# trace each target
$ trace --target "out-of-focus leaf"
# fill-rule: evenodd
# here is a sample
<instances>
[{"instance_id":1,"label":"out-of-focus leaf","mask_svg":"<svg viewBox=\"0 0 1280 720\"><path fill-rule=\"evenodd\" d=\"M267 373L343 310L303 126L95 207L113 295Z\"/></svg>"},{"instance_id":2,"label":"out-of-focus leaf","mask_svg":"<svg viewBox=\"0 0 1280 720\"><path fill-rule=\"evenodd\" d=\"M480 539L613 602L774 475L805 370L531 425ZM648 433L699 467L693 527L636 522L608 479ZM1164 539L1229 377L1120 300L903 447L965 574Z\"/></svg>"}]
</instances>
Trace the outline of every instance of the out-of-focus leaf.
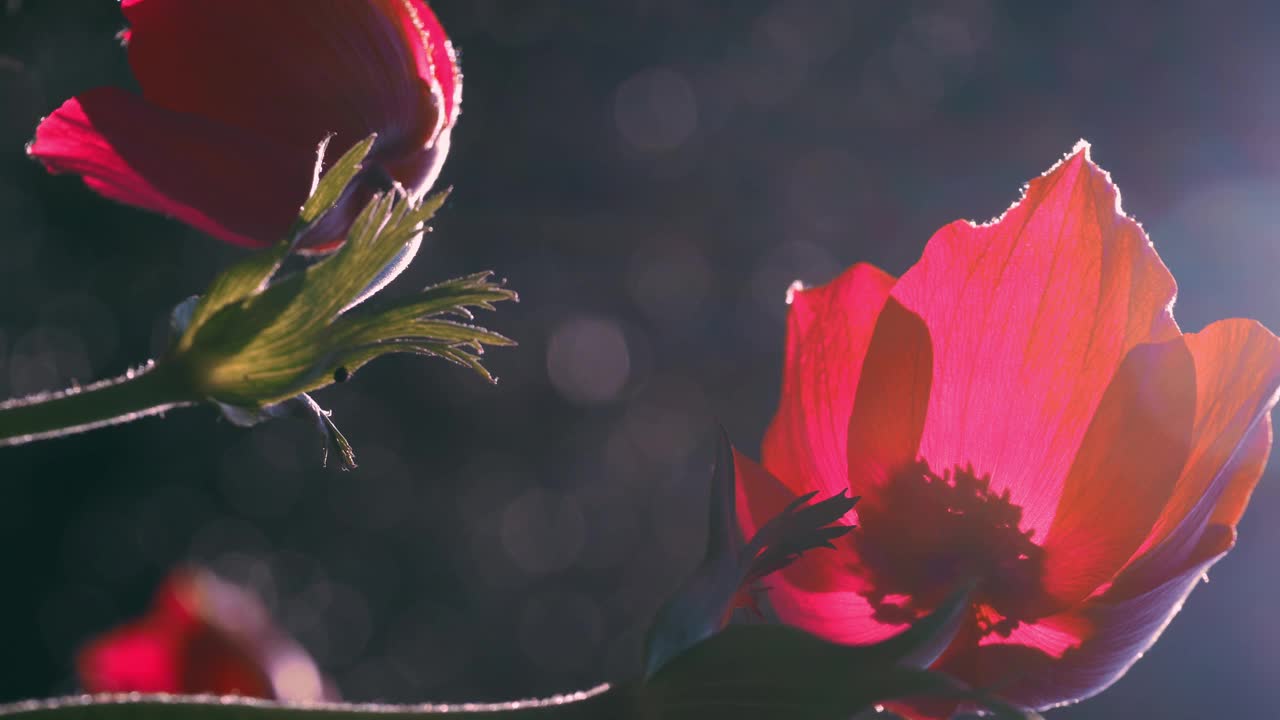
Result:
<instances>
[{"instance_id":1,"label":"out-of-focus leaf","mask_svg":"<svg viewBox=\"0 0 1280 720\"><path fill-rule=\"evenodd\" d=\"M672 660L645 684L640 700L644 717L660 720L842 720L891 700L922 696L951 698L981 705L983 698L947 676L894 661L909 644L900 636L886 643L863 647L832 644L793 628L777 625L743 625L728 628ZM1038 716L997 702L985 708L1005 720L1027 720ZM942 620L932 619L930 625L936 625Z\"/></svg>"}]
</instances>

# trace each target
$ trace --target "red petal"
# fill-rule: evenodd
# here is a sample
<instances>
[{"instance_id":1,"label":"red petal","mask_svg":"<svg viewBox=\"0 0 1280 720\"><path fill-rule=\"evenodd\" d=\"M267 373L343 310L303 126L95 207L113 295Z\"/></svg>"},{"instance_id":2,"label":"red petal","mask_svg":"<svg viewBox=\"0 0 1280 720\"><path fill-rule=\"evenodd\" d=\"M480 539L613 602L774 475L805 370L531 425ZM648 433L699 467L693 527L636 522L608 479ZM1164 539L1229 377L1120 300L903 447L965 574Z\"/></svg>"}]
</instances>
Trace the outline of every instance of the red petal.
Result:
<instances>
[{"instance_id":1,"label":"red petal","mask_svg":"<svg viewBox=\"0 0 1280 720\"><path fill-rule=\"evenodd\" d=\"M1089 697L1112 685L1153 644L1207 570L1230 547L1232 529L1214 525L1206 533L1188 565L1165 582L1137 596L1117 599L1107 594L1087 602L1081 608L1020 628L1013 636L946 657L938 668L976 687L989 688L1013 702L1040 709Z\"/></svg>"},{"instance_id":2,"label":"red petal","mask_svg":"<svg viewBox=\"0 0 1280 720\"><path fill-rule=\"evenodd\" d=\"M197 117L162 110L125 91L114 88L98 88L68 101L40 124L28 151L52 172L81 174L87 186L109 198L168 215L219 238L243 246L263 246L279 238L289 228L309 187L314 163L313 149L298 151L267 143L242 132Z\"/></svg>"},{"instance_id":3,"label":"red petal","mask_svg":"<svg viewBox=\"0 0 1280 720\"><path fill-rule=\"evenodd\" d=\"M1105 392L1066 479L1057 512L1044 544L1044 588L1059 611L1078 603L1112 578L1143 542L1169 500L1190 451L1196 408L1196 367L1185 342L1180 338L1163 343L1138 346L1128 353Z\"/></svg>"},{"instance_id":4,"label":"red petal","mask_svg":"<svg viewBox=\"0 0 1280 720\"><path fill-rule=\"evenodd\" d=\"M876 488L884 485L896 471L916 460L930 402L932 381L935 376L933 352L929 332L920 316L903 307L896 299L890 297L878 317L863 366L848 426L848 473L850 486L855 494L865 495L863 503L877 503Z\"/></svg>"},{"instance_id":5,"label":"red petal","mask_svg":"<svg viewBox=\"0 0 1280 720\"><path fill-rule=\"evenodd\" d=\"M800 495L818 489L826 497L849 488L847 452L848 426L864 358L876 320L894 282L893 277L872 266L859 263L825 286L793 291L789 310L785 367L778 411L766 432L762 446L762 464Z\"/></svg>"},{"instance_id":6,"label":"red petal","mask_svg":"<svg viewBox=\"0 0 1280 720\"><path fill-rule=\"evenodd\" d=\"M1196 366L1197 409L1191 451L1171 500L1125 573L1125 583L1117 583L1116 591L1135 594L1160 583L1186 564L1209 523L1234 529L1265 466L1270 448L1270 414L1280 390L1280 339L1254 321L1236 319L1216 322L1201 332L1184 336Z\"/></svg>"},{"instance_id":7,"label":"red petal","mask_svg":"<svg viewBox=\"0 0 1280 720\"><path fill-rule=\"evenodd\" d=\"M979 475L991 474L993 491L1010 490L1012 502L1024 508L1024 527L1035 530L1038 541L1049 527L1066 474L1104 391L1125 353L1138 343L1170 338L1178 332L1169 309L1176 286L1140 228L1118 210L1118 195L1107 174L1091 162L1085 145L1028 187L1024 198L990 226L956 221L933 235L920 261L899 280L892 293L906 308L922 316L933 342L934 373L921 454L936 471L971 464Z\"/></svg>"},{"instance_id":8,"label":"red petal","mask_svg":"<svg viewBox=\"0 0 1280 720\"><path fill-rule=\"evenodd\" d=\"M778 515L795 499L796 495L768 471L751 459L734 449L733 453L736 478L735 509L742 537L748 540L753 537L764 524Z\"/></svg>"},{"instance_id":9,"label":"red petal","mask_svg":"<svg viewBox=\"0 0 1280 720\"><path fill-rule=\"evenodd\" d=\"M421 0L401 0L402 7L410 24L425 36L420 42L409 44L415 50L415 60L420 77L431 78L440 90L443 103L442 107L445 127L453 126L459 112L462 90L462 78L453 46L431 8Z\"/></svg>"},{"instance_id":10,"label":"red petal","mask_svg":"<svg viewBox=\"0 0 1280 720\"><path fill-rule=\"evenodd\" d=\"M131 0L122 7L132 27L128 47L130 63L148 101L171 110L200 115L297 148L314 148L327 133L337 133L333 146L344 150L373 131L380 133L378 157L397 158L429 144L443 125L443 97L430 61L441 52L425 44L444 36L431 14L416 12L420 6L396 0L365 2L315 2L311 0L221 0L211 3L176 0ZM454 77L452 67L440 77Z\"/></svg>"}]
</instances>

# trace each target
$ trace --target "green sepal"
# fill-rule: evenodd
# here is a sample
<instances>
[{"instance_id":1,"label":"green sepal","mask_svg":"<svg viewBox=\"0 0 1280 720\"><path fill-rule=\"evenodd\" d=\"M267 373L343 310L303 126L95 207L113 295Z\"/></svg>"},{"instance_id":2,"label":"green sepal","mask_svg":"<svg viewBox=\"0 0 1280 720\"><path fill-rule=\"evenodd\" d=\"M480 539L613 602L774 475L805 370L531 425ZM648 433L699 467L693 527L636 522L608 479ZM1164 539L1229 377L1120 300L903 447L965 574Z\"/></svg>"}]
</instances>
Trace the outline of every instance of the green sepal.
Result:
<instances>
[{"instance_id":1,"label":"green sepal","mask_svg":"<svg viewBox=\"0 0 1280 720\"><path fill-rule=\"evenodd\" d=\"M375 194L351 225L344 245L297 273L275 277L299 235L342 195L344 185L358 175L373 138L369 138L346 153L316 186L299 219L297 234L240 262L218 277L189 314L183 313L186 324L170 354L172 360L184 363L202 395L220 404L242 409L248 415L335 382L335 375L344 379L371 359L394 352L407 352L443 358L472 369L489 381L494 380L479 358L485 346L515 344L498 333L450 318L471 319L473 308L492 309L495 302L516 299L516 294L491 279L491 273L479 273L431 286L415 295L389 303L357 307L390 264L426 231L425 224L444 203L448 193L437 193L417 202L397 188Z\"/></svg>"},{"instance_id":2,"label":"green sepal","mask_svg":"<svg viewBox=\"0 0 1280 720\"><path fill-rule=\"evenodd\" d=\"M286 237L266 248L255 252L218 275L204 294L199 299L187 320L186 329L191 332L203 325L219 310L231 303L245 299L260 292L296 246L298 240L323 213L334 206L346 188L361 170L363 163L377 136L371 135L348 150L316 183L297 220ZM327 137L317 150L317 176L329 141Z\"/></svg>"}]
</instances>

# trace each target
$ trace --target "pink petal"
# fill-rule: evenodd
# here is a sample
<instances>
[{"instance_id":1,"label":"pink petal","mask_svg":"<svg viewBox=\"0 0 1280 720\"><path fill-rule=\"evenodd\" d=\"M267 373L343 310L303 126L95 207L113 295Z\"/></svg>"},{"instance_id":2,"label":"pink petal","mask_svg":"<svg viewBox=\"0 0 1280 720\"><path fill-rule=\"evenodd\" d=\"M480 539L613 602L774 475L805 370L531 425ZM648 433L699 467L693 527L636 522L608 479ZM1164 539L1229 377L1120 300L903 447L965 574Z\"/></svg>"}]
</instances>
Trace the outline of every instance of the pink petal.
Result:
<instances>
[{"instance_id":1,"label":"pink petal","mask_svg":"<svg viewBox=\"0 0 1280 720\"><path fill-rule=\"evenodd\" d=\"M135 95L116 88L98 88L66 102L40 124L28 151L52 172L81 174L87 186L112 199L168 215L219 238L242 246L262 246L279 239L290 226L308 190L314 164L314 150L275 145L238 130L200 118L156 108Z\"/></svg>"},{"instance_id":2,"label":"pink petal","mask_svg":"<svg viewBox=\"0 0 1280 720\"><path fill-rule=\"evenodd\" d=\"M1053 603L1040 612L1059 611L1078 603L1112 578L1145 540L1173 494L1178 476L1190 453L1196 408L1196 367L1186 344L1181 337L1163 343L1143 345L1130 350L1104 393L1065 480L1055 518L1045 540L1043 586Z\"/></svg>"},{"instance_id":3,"label":"pink petal","mask_svg":"<svg viewBox=\"0 0 1280 720\"><path fill-rule=\"evenodd\" d=\"M1171 500L1125 572L1125 583L1116 585L1116 592L1136 593L1160 583L1185 564L1210 523L1234 529L1265 466L1270 448L1270 414L1280 391L1280 340L1255 321L1234 319L1214 323L1201 332L1184 336L1195 363L1197 399L1193 445Z\"/></svg>"},{"instance_id":4,"label":"pink petal","mask_svg":"<svg viewBox=\"0 0 1280 720\"><path fill-rule=\"evenodd\" d=\"M977 687L990 688L1004 698L1023 705L1041 709L1090 697L1116 682L1156 640L1209 567L1227 551L1233 534L1229 527L1211 525L1186 567L1163 583L1136 596L1119 598L1106 594L1085 603L1081 608L1019 628L1010 638L1000 639L945 657L937 668Z\"/></svg>"},{"instance_id":5,"label":"pink petal","mask_svg":"<svg viewBox=\"0 0 1280 720\"><path fill-rule=\"evenodd\" d=\"M885 623L874 618L875 610L864 596L866 589L848 567L857 559L849 542L842 538L833 543L837 551L813 551L805 553L785 569L766 578L769 601L779 620L785 624L796 627L833 642L857 645L874 643L902 632L910 625Z\"/></svg>"},{"instance_id":6,"label":"pink petal","mask_svg":"<svg viewBox=\"0 0 1280 720\"><path fill-rule=\"evenodd\" d=\"M761 462L797 494L818 490L828 496L849 488L847 452L848 426L864 358L876 321L895 279L873 266L859 263L825 286L792 291L788 320L787 345L782 390L778 411L764 436Z\"/></svg>"},{"instance_id":7,"label":"pink petal","mask_svg":"<svg viewBox=\"0 0 1280 720\"><path fill-rule=\"evenodd\" d=\"M417 12L419 5L398 0L367 2L315 2L311 0L221 0L211 3L176 0L131 0L122 6L131 28L128 50L130 63L148 101L167 109L203 116L282 144L312 149L329 133L337 133L332 145L342 151L372 132L380 133L376 156L396 159L430 144L444 123L442 92L430 62L439 50L425 45L444 36L432 15ZM455 67L440 76L454 78Z\"/></svg>"},{"instance_id":8,"label":"pink petal","mask_svg":"<svg viewBox=\"0 0 1280 720\"><path fill-rule=\"evenodd\" d=\"M884 624L874 619L872 608L859 592L859 581L849 573L849 565L855 559L847 536L835 540L836 551L821 550L806 552L784 569L771 575L764 581L773 610L784 623L803 629L834 642L861 644L876 642L902 631L907 626ZM745 537L751 537L762 524L778 514L796 496L760 465L735 451L735 465L738 483L737 504L739 522Z\"/></svg>"},{"instance_id":9,"label":"pink petal","mask_svg":"<svg viewBox=\"0 0 1280 720\"><path fill-rule=\"evenodd\" d=\"M864 361L848 426L848 470L849 484L855 494L865 495L863 504L878 505L877 490L885 486L894 473L916 461L922 434L927 426L927 410L930 406L931 386L936 374L932 345L928 329L921 318L891 297L885 304L877 320Z\"/></svg>"},{"instance_id":10,"label":"pink petal","mask_svg":"<svg viewBox=\"0 0 1280 720\"><path fill-rule=\"evenodd\" d=\"M1139 227L1118 209L1118 195L1107 174L1093 164L1083 143L1069 158L1029 184L1024 198L990 226L955 222L933 235L920 261L901 278L891 294L907 308L922 317L932 339L934 366L927 422L921 442L920 453L936 472L971 463L979 475L990 474L995 492L1009 489L1012 502L1024 509L1024 525L1041 540L1052 519L1066 474L1105 390L1126 352L1139 343L1167 339L1178 333L1169 308L1175 292L1174 282Z\"/></svg>"}]
</instances>

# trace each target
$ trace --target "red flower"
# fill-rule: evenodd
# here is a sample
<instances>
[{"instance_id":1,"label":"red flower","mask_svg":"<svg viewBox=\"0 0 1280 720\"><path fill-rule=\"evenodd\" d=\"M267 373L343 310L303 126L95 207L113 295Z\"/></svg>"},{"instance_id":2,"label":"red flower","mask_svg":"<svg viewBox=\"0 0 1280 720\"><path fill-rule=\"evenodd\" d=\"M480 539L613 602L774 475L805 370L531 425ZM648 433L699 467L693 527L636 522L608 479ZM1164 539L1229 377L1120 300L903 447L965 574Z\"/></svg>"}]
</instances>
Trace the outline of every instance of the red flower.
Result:
<instances>
[{"instance_id":1,"label":"red flower","mask_svg":"<svg viewBox=\"0 0 1280 720\"><path fill-rule=\"evenodd\" d=\"M89 187L109 198L169 215L227 242L253 247L265 246L284 236L311 186L317 146L330 132L339 153L375 131L379 135L361 178L333 212L302 240L311 249L327 249L341 242L351 221L374 191L395 180L417 198L431 186L443 162L459 107L461 80L452 46L431 10L420 0L352 0L341 2L306 0L123 0L122 9L131 27L122 34L142 97L115 87L96 88L66 102L41 123L27 151L53 173L79 173Z\"/></svg>"},{"instance_id":2,"label":"red flower","mask_svg":"<svg viewBox=\"0 0 1280 720\"><path fill-rule=\"evenodd\" d=\"M108 632L92 641L78 653L77 668L84 689L89 692L159 692L189 694L214 693L298 701L324 699L328 693L325 682L311 659L299 645L273 626L267 612L255 596L204 571L191 569L175 572L157 592L150 612L144 617Z\"/></svg>"},{"instance_id":3,"label":"red flower","mask_svg":"<svg viewBox=\"0 0 1280 720\"><path fill-rule=\"evenodd\" d=\"M1233 545L1237 522L1265 465L1271 444L1270 413L1280 389L1280 340L1254 320L1222 320L1197 333L1181 333L1172 316L1175 283L1139 226L1120 211L1118 192L1082 143L1069 157L1029 185L1022 200L992 224L951 223L930 240L919 263L898 279L861 264L826 286L792 292L781 405L763 441L761 466L739 456L740 516L747 535L793 497L811 491L861 494L854 532L836 541L838 552L807 554L771 580L769 599L781 620L838 642L870 643L898 632L971 578L978 580L967 625L933 667L1037 709L1090 696L1112 684L1151 645L1205 571Z\"/></svg>"}]
</instances>

